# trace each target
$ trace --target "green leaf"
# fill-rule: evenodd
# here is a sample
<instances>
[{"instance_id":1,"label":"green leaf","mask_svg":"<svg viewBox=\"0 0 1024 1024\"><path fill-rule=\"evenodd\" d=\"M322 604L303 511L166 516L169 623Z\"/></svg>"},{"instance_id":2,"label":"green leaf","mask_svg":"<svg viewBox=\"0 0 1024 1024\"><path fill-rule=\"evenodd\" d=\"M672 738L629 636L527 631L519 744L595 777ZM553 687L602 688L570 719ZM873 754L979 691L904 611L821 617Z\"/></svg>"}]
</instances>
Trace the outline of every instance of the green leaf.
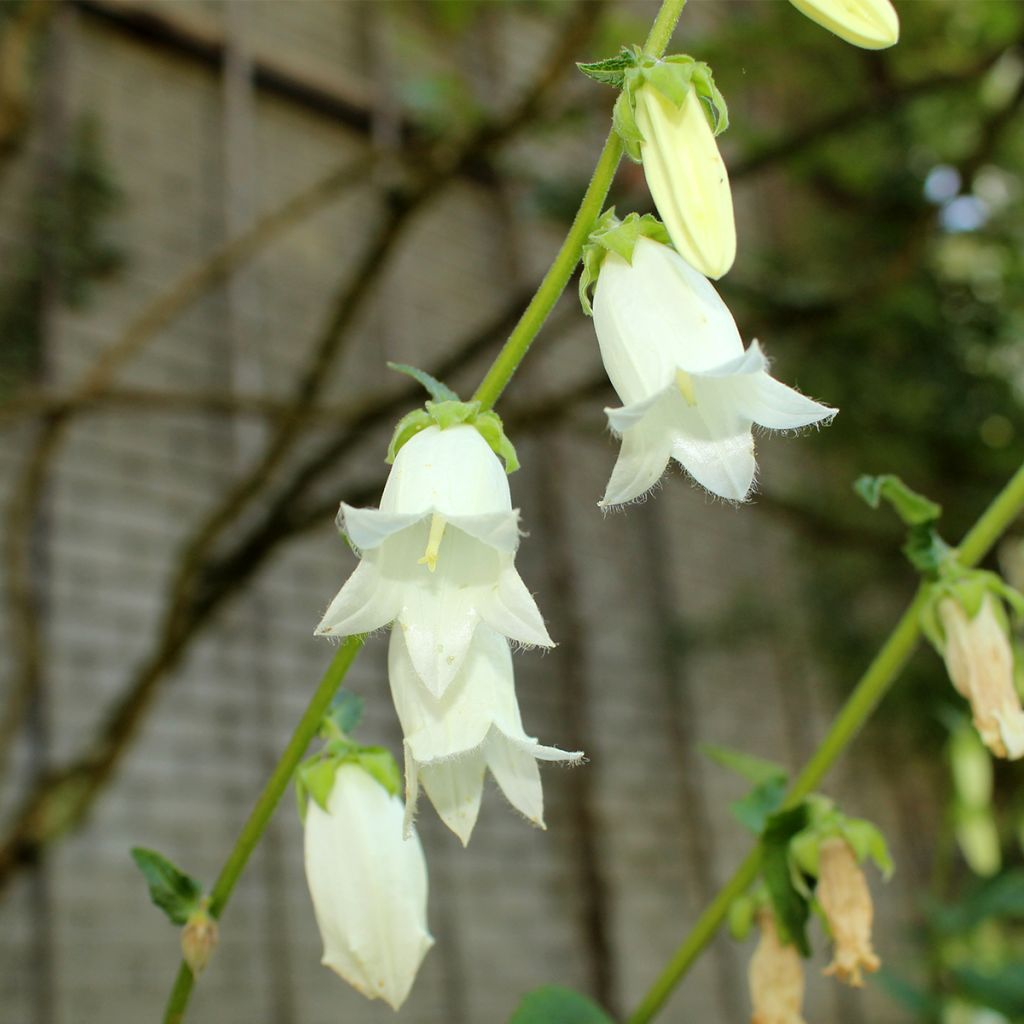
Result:
<instances>
[{"instance_id":1,"label":"green leaf","mask_svg":"<svg viewBox=\"0 0 1024 1024\"><path fill-rule=\"evenodd\" d=\"M729 804L729 809L739 821L757 835L761 834L768 818L778 810L782 803L788 786L788 778L784 775L777 775L768 778L756 786L744 797Z\"/></svg>"},{"instance_id":2,"label":"green leaf","mask_svg":"<svg viewBox=\"0 0 1024 1024\"><path fill-rule=\"evenodd\" d=\"M929 524L935 521L941 516L942 510L941 506L907 487L898 476L890 474L876 476L864 475L858 479L854 485L855 492L871 507L877 509L884 498L907 526L920 526Z\"/></svg>"},{"instance_id":3,"label":"green leaf","mask_svg":"<svg viewBox=\"0 0 1024 1024\"><path fill-rule=\"evenodd\" d=\"M171 922L177 925L184 925L192 912L198 908L202 895L202 887L197 881L179 869L160 853L146 848L136 847L131 850L131 855L147 882L152 902L164 912Z\"/></svg>"},{"instance_id":4,"label":"green leaf","mask_svg":"<svg viewBox=\"0 0 1024 1024\"><path fill-rule=\"evenodd\" d=\"M1018 962L1013 962L989 971L974 967L952 968L953 982L963 995L1003 1015L1010 1020L1020 1020L1021 1010L1024 1005L1024 972Z\"/></svg>"},{"instance_id":5,"label":"green leaf","mask_svg":"<svg viewBox=\"0 0 1024 1024\"><path fill-rule=\"evenodd\" d=\"M627 68L635 65L636 59L631 51L624 48L619 54L614 57L594 62L578 62L577 66L584 75L598 82L616 87L621 89L624 81L624 73Z\"/></svg>"},{"instance_id":6,"label":"green leaf","mask_svg":"<svg viewBox=\"0 0 1024 1024\"><path fill-rule=\"evenodd\" d=\"M387 366L391 369L411 377L423 386L428 392L434 401L458 401L459 397L454 391L425 371L407 364L401 364L388 361Z\"/></svg>"},{"instance_id":7,"label":"green leaf","mask_svg":"<svg viewBox=\"0 0 1024 1024\"><path fill-rule=\"evenodd\" d=\"M953 550L930 524L910 527L907 540L902 549L905 556L918 571L925 573L935 573L949 561Z\"/></svg>"},{"instance_id":8,"label":"green leaf","mask_svg":"<svg viewBox=\"0 0 1024 1024\"><path fill-rule=\"evenodd\" d=\"M869 858L873 860L885 879L890 878L895 867L885 838L880 829L871 822L864 819L847 818L841 822L840 831L855 853L858 862L862 862Z\"/></svg>"},{"instance_id":9,"label":"green leaf","mask_svg":"<svg viewBox=\"0 0 1024 1024\"><path fill-rule=\"evenodd\" d=\"M1019 869L1007 872L973 887L957 904L947 907L937 907L932 912L932 920L937 929L948 934L958 934L971 931L989 918L1007 918L1024 920L1024 870Z\"/></svg>"},{"instance_id":10,"label":"green leaf","mask_svg":"<svg viewBox=\"0 0 1024 1024\"><path fill-rule=\"evenodd\" d=\"M760 784L775 778L788 778L785 769L779 764L720 745L702 744L699 748L703 754L716 763L735 772L754 784Z\"/></svg>"},{"instance_id":11,"label":"green leaf","mask_svg":"<svg viewBox=\"0 0 1024 1024\"><path fill-rule=\"evenodd\" d=\"M362 717L365 702L363 698L347 690L342 689L334 697L326 717L330 719L343 735L348 736L358 725Z\"/></svg>"},{"instance_id":12,"label":"green leaf","mask_svg":"<svg viewBox=\"0 0 1024 1024\"><path fill-rule=\"evenodd\" d=\"M507 1024L614 1024L612 1018L590 999L566 987L549 985L527 994L509 1020Z\"/></svg>"},{"instance_id":13,"label":"green leaf","mask_svg":"<svg viewBox=\"0 0 1024 1024\"><path fill-rule=\"evenodd\" d=\"M767 820L762 837L761 875L769 894L781 938L792 943L803 956L808 957L811 951L806 933L806 923L809 916L809 903L794 885L789 850L789 840L806 826L808 816L806 806L802 804L797 807L776 813Z\"/></svg>"}]
</instances>

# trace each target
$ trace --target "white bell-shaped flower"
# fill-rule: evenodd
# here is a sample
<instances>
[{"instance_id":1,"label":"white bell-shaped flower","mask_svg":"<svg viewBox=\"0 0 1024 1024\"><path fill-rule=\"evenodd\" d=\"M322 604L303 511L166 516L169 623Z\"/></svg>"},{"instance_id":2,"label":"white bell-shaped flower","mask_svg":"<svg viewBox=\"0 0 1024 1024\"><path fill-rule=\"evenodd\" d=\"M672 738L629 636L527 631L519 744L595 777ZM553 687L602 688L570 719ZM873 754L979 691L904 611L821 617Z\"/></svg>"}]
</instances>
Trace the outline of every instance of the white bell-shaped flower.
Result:
<instances>
[{"instance_id":1,"label":"white bell-shaped flower","mask_svg":"<svg viewBox=\"0 0 1024 1024\"><path fill-rule=\"evenodd\" d=\"M357 764L342 764L336 771L326 810L310 799L305 818L305 871L324 948L322 962L368 998L381 998L397 1010L408 995L423 957L434 943L426 923L428 885L425 858L417 835L404 836L402 803Z\"/></svg>"},{"instance_id":2,"label":"white bell-shaped flower","mask_svg":"<svg viewBox=\"0 0 1024 1024\"><path fill-rule=\"evenodd\" d=\"M894 46L899 40L899 22L897 13L890 0L791 0L792 4L808 18L852 44L867 49L880 49Z\"/></svg>"},{"instance_id":3,"label":"white bell-shaped flower","mask_svg":"<svg viewBox=\"0 0 1024 1024\"><path fill-rule=\"evenodd\" d=\"M635 119L644 139L640 147L646 180L660 218L679 253L706 276L717 279L731 269L736 253L736 233L729 177L701 100L695 88L690 88L681 104L677 105L651 84L636 89Z\"/></svg>"},{"instance_id":4,"label":"white bell-shaped flower","mask_svg":"<svg viewBox=\"0 0 1024 1024\"><path fill-rule=\"evenodd\" d=\"M360 565L338 593L316 630L316 634L339 637L372 631L397 620L417 672L432 695L441 696L458 672L479 622L485 622L503 635L526 645L553 646L537 605L513 565L519 540L518 513L513 510L507 477L500 461L474 426L462 425L443 429L431 427L414 436L398 451L378 509L356 509L343 503L338 521L361 556Z\"/></svg>"},{"instance_id":5,"label":"white bell-shaped flower","mask_svg":"<svg viewBox=\"0 0 1024 1024\"><path fill-rule=\"evenodd\" d=\"M446 825L467 844L479 813L486 771L490 770L509 802L529 820L543 829L543 795L537 760L575 762L583 756L580 752L570 753L540 744L525 733L515 692L513 666L508 641L499 633L482 624L477 629L458 675L439 700L427 692L418 675L401 630L393 630L389 650L389 676L394 703L403 730L406 762L406 822L411 823L421 784Z\"/></svg>"},{"instance_id":6,"label":"white bell-shaped flower","mask_svg":"<svg viewBox=\"0 0 1024 1024\"><path fill-rule=\"evenodd\" d=\"M752 486L756 469L752 425L770 429L794 429L832 418L835 412L770 377L766 360L755 340L746 351L732 315L709 281L667 246L642 236L636 243L631 263L610 251L601 265L593 304L594 320L604 366L624 407L606 410L612 431L622 439L622 447L601 505L610 506L629 502L643 495L659 480L670 459L675 459L706 489L728 500L744 501Z\"/></svg>"}]
</instances>

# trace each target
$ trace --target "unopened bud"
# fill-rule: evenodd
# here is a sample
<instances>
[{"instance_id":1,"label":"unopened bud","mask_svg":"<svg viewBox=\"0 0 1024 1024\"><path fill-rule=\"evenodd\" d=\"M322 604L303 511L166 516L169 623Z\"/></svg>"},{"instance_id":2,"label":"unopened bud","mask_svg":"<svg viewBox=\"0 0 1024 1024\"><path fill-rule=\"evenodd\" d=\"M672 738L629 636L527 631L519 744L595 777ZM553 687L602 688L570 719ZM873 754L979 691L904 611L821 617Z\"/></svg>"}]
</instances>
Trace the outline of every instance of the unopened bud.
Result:
<instances>
[{"instance_id":1,"label":"unopened bud","mask_svg":"<svg viewBox=\"0 0 1024 1024\"><path fill-rule=\"evenodd\" d=\"M209 914L204 905L191 914L181 933L181 944L182 954L194 977L198 977L206 967L219 939L219 932L217 923Z\"/></svg>"},{"instance_id":2,"label":"unopened bud","mask_svg":"<svg viewBox=\"0 0 1024 1024\"><path fill-rule=\"evenodd\" d=\"M805 985L802 960L794 946L780 942L772 912L763 909L758 915L760 941L749 964L748 975L753 1011L751 1024L805 1024L801 1014Z\"/></svg>"},{"instance_id":3,"label":"unopened bud","mask_svg":"<svg viewBox=\"0 0 1024 1024\"><path fill-rule=\"evenodd\" d=\"M982 740L991 752L1002 758L1017 759L1024 756L1024 712L1014 684L1013 655L1006 627L1000 616L996 600L990 593L986 593L976 614L971 619L956 598L946 597L939 603L937 612L945 634L944 658L951 680L956 688L970 703L974 724Z\"/></svg>"},{"instance_id":4,"label":"unopened bud","mask_svg":"<svg viewBox=\"0 0 1024 1024\"><path fill-rule=\"evenodd\" d=\"M881 964L871 945L871 932L873 917L873 904L866 880L852 849L845 839L836 837L824 841L820 846L819 877L816 896L826 916L834 942L833 960L824 973L856 987L863 986L862 971L874 972Z\"/></svg>"}]
</instances>

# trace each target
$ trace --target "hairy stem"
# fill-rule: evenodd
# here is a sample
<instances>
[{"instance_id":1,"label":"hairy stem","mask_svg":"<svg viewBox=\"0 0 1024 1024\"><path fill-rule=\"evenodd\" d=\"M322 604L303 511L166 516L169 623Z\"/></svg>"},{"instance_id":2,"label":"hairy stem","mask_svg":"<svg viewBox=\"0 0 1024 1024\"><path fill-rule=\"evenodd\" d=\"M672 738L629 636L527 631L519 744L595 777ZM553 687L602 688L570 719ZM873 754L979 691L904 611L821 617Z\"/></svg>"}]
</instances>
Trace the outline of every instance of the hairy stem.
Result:
<instances>
[{"instance_id":1,"label":"hairy stem","mask_svg":"<svg viewBox=\"0 0 1024 1024\"><path fill-rule=\"evenodd\" d=\"M583 247L594 223L600 213L622 155L622 143L613 129L606 139L587 189L567 235L533 297L472 397L485 409L491 409L499 399L547 318L564 291L582 254ZM656 56L663 55L686 0L664 0L643 46L646 52Z\"/></svg>"},{"instance_id":2,"label":"hairy stem","mask_svg":"<svg viewBox=\"0 0 1024 1024\"><path fill-rule=\"evenodd\" d=\"M919 616L927 596L920 588L836 717L822 742L793 783L785 802L786 806L794 805L813 791L869 718L896 680L920 639ZM755 848L747 856L702 914L659 976L628 1019L626 1024L646 1024L654 1018L712 939L728 913L730 905L756 878L759 866L759 851ZM959 548L961 563L973 567L983 558L1024 508L1024 469L1022 465L965 536Z\"/></svg>"},{"instance_id":3,"label":"hairy stem","mask_svg":"<svg viewBox=\"0 0 1024 1024\"><path fill-rule=\"evenodd\" d=\"M363 644L363 636L354 636L345 640L335 654L290 739L270 778L267 782L210 892L209 913L216 918L222 913L235 886L310 742L314 737L331 702ZM164 1024L176 1024L183 1020L195 980L188 966L182 961L165 1010Z\"/></svg>"}]
</instances>

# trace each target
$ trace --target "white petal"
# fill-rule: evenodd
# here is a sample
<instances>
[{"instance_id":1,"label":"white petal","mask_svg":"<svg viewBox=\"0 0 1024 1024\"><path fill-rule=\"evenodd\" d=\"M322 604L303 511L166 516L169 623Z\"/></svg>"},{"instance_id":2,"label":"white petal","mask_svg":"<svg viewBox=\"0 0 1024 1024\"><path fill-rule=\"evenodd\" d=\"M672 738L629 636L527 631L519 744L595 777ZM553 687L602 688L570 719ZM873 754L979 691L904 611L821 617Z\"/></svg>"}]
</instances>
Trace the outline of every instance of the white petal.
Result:
<instances>
[{"instance_id":1,"label":"white petal","mask_svg":"<svg viewBox=\"0 0 1024 1024\"><path fill-rule=\"evenodd\" d=\"M594 323L606 371L621 401L627 405L642 401L671 384L678 367L695 373L721 365L743 354L743 344L734 319L711 283L670 248L645 237L638 240L631 265L614 253L605 256L594 297Z\"/></svg>"},{"instance_id":2,"label":"white petal","mask_svg":"<svg viewBox=\"0 0 1024 1024\"><path fill-rule=\"evenodd\" d=\"M836 415L837 410L824 406L801 394L793 388L774 379L766 373L758 373L750 382L745 382L738 396L745 415L749 415L753 421L768 429L794 429L830 419Z\"/></svg>"},{"instance_id":3,"label":"white petal","mask_svg":"<svg viewBox=\"0 0 1024 1024\"><path fill-rule=\"evenodd\" d=\"M690 264L707 277L719 278L731 268L736 253L736 233L728 174L696 90L692 88L678 108L652 86L643 85L636 92L636 120L644 139L641 152L645 175L654 202L677 251Z\"/></svg>"},{"instance_id":4,"label":"white petal","mask_svg":"<svg viewBox=\"0 0 1024 1024\"><path fill-rule=\"evenodd\" d=\"M340 637L373 631L391 622L397 613L397 593L387 580L383 579L376 565L363 559L336 596L315 631L316 635Z\"/></svg>"},{"instance_id":5,"label":"white petal","mask_svg":"<svg viewBox=\"0 0 1024 1024\"><path fill-rule=\"evenodd\" d=\"M425 513L436 510L447 517L466 515L470 516L511 511L512 505L507 477L502 463L473 426L455 426L443 430L431 427L417 434L399 450L381 498L380 507L381 512L404 514Z\"/></svg>"},{"instance_id":6,"label":"white petal","mask_svg":"<svg viewBox=\"0 0 1024 1024\"><path fill-rule=\"evenodd\" d=\"M384 512L377 509L368 509L356 508L342 503L337 525L345 532L353 546L360 552L377 548L390 537L424 519L428 516L430 512L421 512L401 515Z\"/></svg>"},{"instance_id":7,"label":"white petal","mask_svg":"<svg viewBox=\"0 0 1024 1024\"><path fill-rule=\"evenodd\" d=\"M659 410L653 409L648 416L623 432L620 452L604 495L598 505L605 507L628 503L640 497L656 484L664 472L672 452L673 431ZM613 413L624 410L606 410L611 421Z\"/></svg>"},{"instance_id":8,"label":"white petal","mask_svg":"<svg viewBox=\"0 0 1024 1024\"><path fill-rule=\"evenodd\" d=\"M514 554L518 547L520 535L517 510L483 515L466 516L460 515L451 515L447 517L450 524L469 536L503 554Z\"/></svg>"},{"instance_id":9,"label":"white petal","mask_svg":"<svg viewBox=\"0 0 1024 1024\"><path fill-rule=\"evenodd\" d=\"M358 766L344 765L337 771L326 812L311 800L308 805L305 827L305 866L316 917L324 944L323 962L370 999L381 998L397 1009L406 999L421 961L433 942L426 925L427 879L424 855L415 832L407 841L402 834L402 803Z\"/></svg>"},{"instance_id":10,"label":"white petal","mask_svg":"<svg viewBox=\"0 0 1024 1024\"><path fill-rule=\"evenodd\" d=\"M478 816L483 792L485 765L483 753L478 750L452 760L429 766L420 766L418 770L421 784L445 825L458 836L464 846L468 844Z\"/></svg>"},{"instance_id":11,"label":"white petal","mask_svg":"<svg viewBox=\"0 0 1024 1024\"><path fill-rule=\"evenodd\" d=\"M791 0L794 6L812 20L854 45L869 49L882 49L893 45L899 40L899 20L895 9L889 0Z\"/></svg>"},{"instance_id":12,"label":"white petal","mask_svg":"<svg viewBox=\"0 0 1024 1024\"><path fill-rule=\"evenodd\" d=\"M702 439L680 435L675 439L672 455L698 482L709 491L730 501L745 501L753 484L756 468L752 434L748 433L721 439Z\"/></svg>"},{"instance_id":13,"label":"white petal","mask_svg":"<svg viewBox=\"0 0 1024 1024\"><path fill-rule=\"evenodd\" d=\"M500 733L493 731L486 744L487 765L509 802L529 820L541 828L545 827L543 817L543 794L539 770L534 756L519 745L511 742Z\"/></svg>"},{"instance_id":14,"label":"white petal","mask_svg":"<svg viewBox=\"0 0 1024 1024\"><path fill-rule=\"evenodd\" d=\"M547 647L553 647L554 643L549 635L536 602L509 559L507 559L499 576L497 586L481 600L479 609L481 616L486 623L505 636L525 644Z\"/></svg>"},{"instance_id":15,"label":"white petal","mask_svg":"<svg viewBox=\"0 0 1024 1024\"><path fill-rule=\"evenodd\" d=\"M493 708L494 672L478 652L479 644L474 643L460 673L441 698L434 697L424 686L413 665L401 630L393 630L389 647L388 671L392 695L408 752L419 763L430 763L466 753L480 747L492 724ZM481 626L480 632L492 632Z\"/></svg>"}]
</instances>

